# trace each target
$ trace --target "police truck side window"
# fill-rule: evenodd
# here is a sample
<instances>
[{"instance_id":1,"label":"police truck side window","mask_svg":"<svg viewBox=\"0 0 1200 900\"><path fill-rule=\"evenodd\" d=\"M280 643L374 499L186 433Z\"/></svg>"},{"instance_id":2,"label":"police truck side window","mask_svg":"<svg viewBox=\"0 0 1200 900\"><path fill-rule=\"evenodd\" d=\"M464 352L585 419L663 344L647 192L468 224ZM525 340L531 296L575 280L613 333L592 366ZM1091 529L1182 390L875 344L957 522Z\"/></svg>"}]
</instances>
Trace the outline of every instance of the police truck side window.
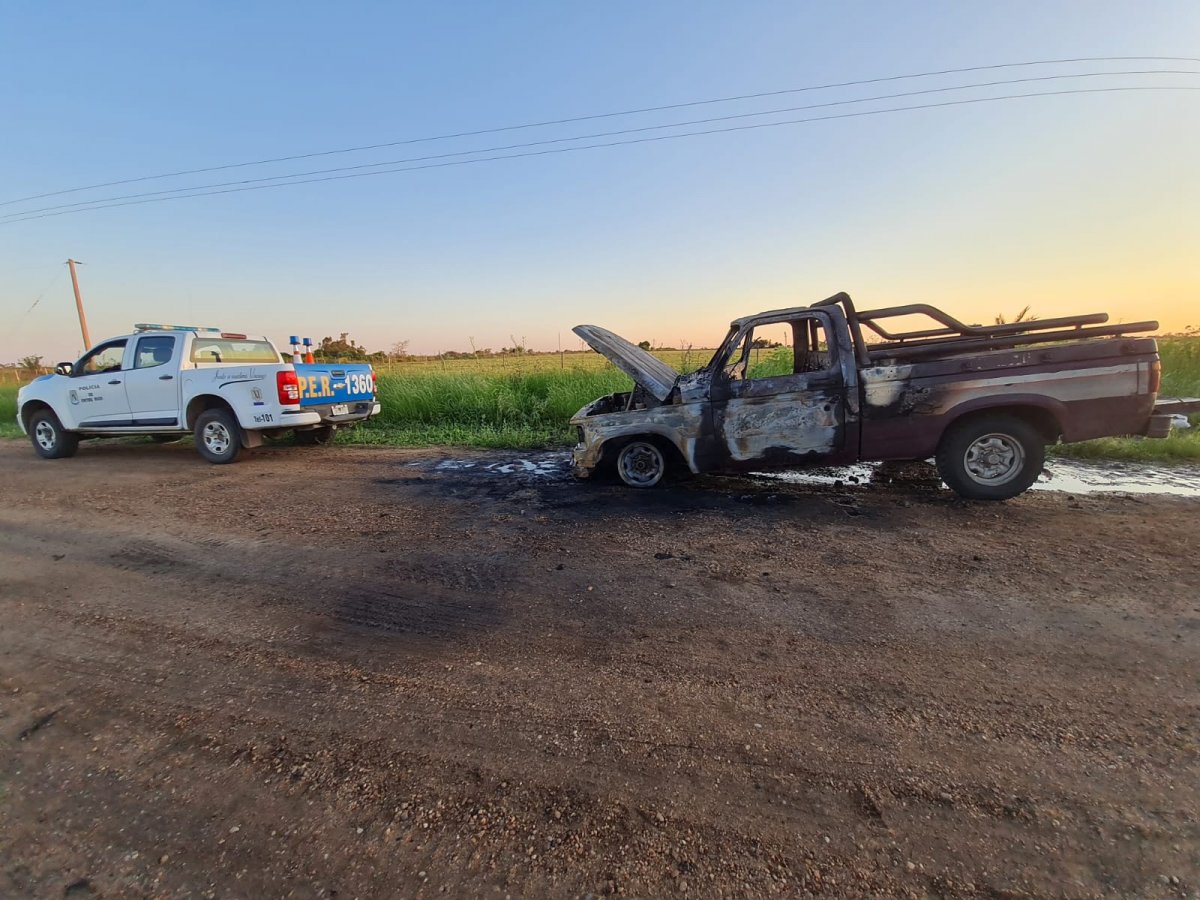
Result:
<instances>
[{"instance_id":1,"label":"police truck side window","mask_svg":"<svg viewBox=\"0 0 1200 900\"><path fill-rule=\"evenodd\" d=\"M139 337L136 350L134 367L138 369L147 368L162 365L170 361L173 354L175 338L169 335Z\"/></svg>"},{"instance_id":2,"label":"police truck side window","mask_svg":"<svg viewBox=\"0 0 1200 900\"><path fill-rule=\"evenodd\" d=\"M126 342L122 340L103 345L93 350L80 361L73 374L78 375L94 374L120 370L124 353Z\"/></svg>"}]
</instances>

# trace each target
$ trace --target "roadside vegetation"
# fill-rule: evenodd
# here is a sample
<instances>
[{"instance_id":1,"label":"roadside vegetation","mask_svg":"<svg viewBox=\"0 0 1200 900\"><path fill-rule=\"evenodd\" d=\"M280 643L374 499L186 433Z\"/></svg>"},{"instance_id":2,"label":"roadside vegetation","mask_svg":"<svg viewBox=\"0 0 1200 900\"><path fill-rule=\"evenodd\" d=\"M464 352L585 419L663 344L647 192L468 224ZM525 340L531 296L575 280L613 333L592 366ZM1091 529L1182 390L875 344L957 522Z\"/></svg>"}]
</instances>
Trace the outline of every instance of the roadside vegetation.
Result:
<instances>
[{"instance_id":1,"label":"roadside vegetation","mask_svg":"<svg viewBox=\"0 0 1200 900\"><path fill-rule=\"evenodd\" d=\"M491 358L419 361L382 366L378 382L382 414L357 428L339 433L339 442L417 447L441 445L525 449L568 446L576 439L567 421L578 409L599 396L631 388L631 380L594 353L528 354L516 362ZM1177 430L1167 439L1112 438L1053 448L1052 453L1075 458L1170 462L1200 461L1200 416L1193 416L1193 429ZM1170 337L1158 339L1163 362L1163 396L1200 396L1200 337ZM756 351L751 367L752 377L790 371L790 349L779 348ZM16 385L0 386L0 437L16 437ZM655 351L676 368L693 369L706 362L712 351Z\"/></svg>"},{"instance_id":2,"label":"roadside vegetation","mask_svg":"<svg viewBox=\"0 0 1200 900\"><path fill-rule=\"evenodd\" d=\"M19 386L14 384L12 385L0 385L0 437L17 437L21 435L20 429L16 423L16 397Z\"/></svg>"},{"instance_id":3,"label":"roadside vegetation","mask_svg":"<svg viewBox=\"0 0 1200 900\"><path fill-rule=\"evenodd\" d=\"M549 370L521 373L443 375L436 372L380 375L377 394L382 406L381 414L353 430L342 434L339 440L356 443L382 443L415 446L446 444L493 448L510 447L524 449L571 444L574 440L568 420L578 409L599 396L631 388L632 381L612 366L599 369Z\"/></svg>"}]
</instances>

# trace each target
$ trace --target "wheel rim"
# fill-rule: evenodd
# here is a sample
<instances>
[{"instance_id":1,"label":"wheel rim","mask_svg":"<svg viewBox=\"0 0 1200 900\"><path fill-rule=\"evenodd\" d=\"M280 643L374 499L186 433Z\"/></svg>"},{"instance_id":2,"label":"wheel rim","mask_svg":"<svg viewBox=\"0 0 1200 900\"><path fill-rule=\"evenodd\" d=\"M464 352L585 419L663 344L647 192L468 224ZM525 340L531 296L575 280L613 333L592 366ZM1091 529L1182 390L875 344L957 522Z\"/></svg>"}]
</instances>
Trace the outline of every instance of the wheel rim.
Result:
<instances>
[{"instance_id":1,"label":"wheel rim","mask_svg":"<svg viewBox=\"0 0 1200 900\"><path fill-rule=\"evenodd\" d=\"M620 459L621 476L629 484L642 487L653 486L662 476L665 466L662 454L657 448L649 444L639 443L627 447L622 453Z\"/></svg>"},{"instance_id":2,"label":"wheel rim","mask_svg":"<svg viewBox=\"0 0 1200 900\"><path fill-rule=\"evenodd\" d=\"M38 444L43 450L52 451L55 449L57 435L52 425L45 421L40 421L35 428L35 438Z\"/></svg>"},{"instance_id":3,"label":"wheel rim","mask_svg":"<svg viewBox=\"0 0 1200 900\"><path fill-rule=\"evenodd\" d=\"M1016 438L1003 433L989 433L979 437L967 447L964 457L966 473L976 482L982 485L995 486L1006 484L1016 478L1023 470L1025 459L1024 448Z\"/></svg>"},{"instance_id":4,"label":"wheel rim","mask_svg":"<svg viewBox=\"0 0 1200 900\"><path fill-rule=\"evenodd\" d=\"M232 438L228 428L221 422L214 421L206 424L202 432L202 439L206 448L214 454L223 455L228 451L232 443Z\"/></svg>"}]
</instances>

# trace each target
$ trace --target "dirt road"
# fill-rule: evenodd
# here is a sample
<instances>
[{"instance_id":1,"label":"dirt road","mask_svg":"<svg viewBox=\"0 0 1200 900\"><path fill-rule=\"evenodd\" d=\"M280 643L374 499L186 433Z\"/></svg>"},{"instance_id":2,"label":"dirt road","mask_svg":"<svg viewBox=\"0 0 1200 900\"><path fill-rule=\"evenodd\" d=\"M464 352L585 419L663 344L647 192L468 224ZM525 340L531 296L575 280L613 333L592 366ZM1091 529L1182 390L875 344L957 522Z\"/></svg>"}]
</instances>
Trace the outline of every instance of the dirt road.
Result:
<instances>
[{"instance_id":1,"label":"dirt road","mask_svg":"<svg viewBox=\"0 0 1200 900\"><path fill-rule=\"evenodd\" d=\"M1194 896L1200 888L1200 588L1196 572L1200 501L1033 494L1003 505L967 504L944 492L910 487L804 487L712 480L647 493L564 480L559 458L332 448L259 450L233 466L206 466L185 446L86 445L74 460L42 462L22 442L0 442L0 895L52 897L473 896L903 894Z\"/></svg>"}]
</instances>

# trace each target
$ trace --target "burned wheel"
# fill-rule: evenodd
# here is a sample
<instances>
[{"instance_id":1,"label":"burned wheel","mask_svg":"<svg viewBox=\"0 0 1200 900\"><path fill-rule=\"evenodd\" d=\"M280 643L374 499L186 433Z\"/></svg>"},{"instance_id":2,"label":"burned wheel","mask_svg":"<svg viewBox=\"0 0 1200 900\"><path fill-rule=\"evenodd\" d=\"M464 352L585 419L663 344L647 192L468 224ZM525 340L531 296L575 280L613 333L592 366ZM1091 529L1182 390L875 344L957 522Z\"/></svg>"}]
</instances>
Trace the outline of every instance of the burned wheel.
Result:
<instances>
[{"instance_id":1,"label":"burned wheel","mask_svg":"<svg viewBox=\"0 0 1200 900\"><path fill-rule=\"evenodd\" d=\"M626 485L638 488L649 488L658 484L666 473L667 463L664 453L655 443L643 440L635 440L625 445L618 455L616 468L619 476Z\"/></svg>"},{"instance_id":2,"label":"burned wheel","mask_svg":"<svg viewBox=\"0 0 1200 900\"><path fill-rule=\"evenodd\" d=\"M1031 424L1015 416L997 414L980 416L952 425L943 438L936 457L939 473L947 485L962 496L973 499L1002 500L1019 495L1032 485L1043 468L1045 439Z\"/></svg>"}]
</instances>

